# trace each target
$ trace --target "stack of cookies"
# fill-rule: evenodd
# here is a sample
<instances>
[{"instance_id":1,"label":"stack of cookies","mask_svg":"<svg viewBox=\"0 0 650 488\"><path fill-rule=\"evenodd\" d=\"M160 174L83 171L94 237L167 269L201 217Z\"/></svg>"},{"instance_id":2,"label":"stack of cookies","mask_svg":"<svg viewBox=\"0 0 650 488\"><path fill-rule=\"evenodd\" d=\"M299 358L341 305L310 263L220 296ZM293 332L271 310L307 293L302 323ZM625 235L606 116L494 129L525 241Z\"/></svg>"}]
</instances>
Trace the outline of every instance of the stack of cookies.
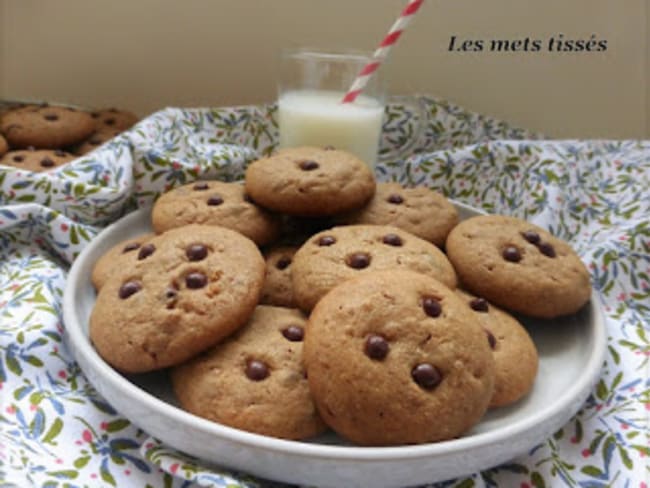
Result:
<instances>
[{"instance_id":1,"label":"stack of cookies","mask_svg":"<svg viewBox=\"0 0 650 488\"><path fill-rule=\"evenodd\" d=\"M38 105L18 105L0 115L0 165L19 168L34 172L50 171L70 161L95 149L121 132L129 128L139 119L129 111L110 108L96 111L87 111L71 107L42 104Z\"/></svg>"},{"instance_id":2,"label":"stack of cookies","mask_svg":"<svg viewBox=\"0 0 650 488\"><path fill-rule=\"evenodd\" d=\"M454 205L433 190L376 182L366 164L349 153L331 148L287 148L249 165L244 182L199 181L170 190L156 201L151 214L152 233L119 243L97 261L91 279L99 293L90 320L90 337L99 354L120 372L139 373L169 368L174 391L183 409L221 424L273 437L300 439L312 437L329 428L358 445L400 445L440 441L460 436L479 422L487 409L520 402L533 387L538 365L537 350L527 331L510 312L548 319L577 312L590 299L590 275L570 246L543 229L516 218L492 215L460 221Z\"/></svg>"}]
</instances>

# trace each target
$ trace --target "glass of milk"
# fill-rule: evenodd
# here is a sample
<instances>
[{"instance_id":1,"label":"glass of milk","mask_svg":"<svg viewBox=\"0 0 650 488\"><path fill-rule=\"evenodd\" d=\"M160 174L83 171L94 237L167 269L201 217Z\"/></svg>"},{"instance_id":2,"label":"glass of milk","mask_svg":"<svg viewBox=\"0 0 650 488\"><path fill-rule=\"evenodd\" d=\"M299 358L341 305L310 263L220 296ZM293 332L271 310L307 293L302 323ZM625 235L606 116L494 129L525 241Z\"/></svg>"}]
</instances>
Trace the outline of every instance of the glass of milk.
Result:
<instances>
[{"instance_id":1,"label":"glass of milk","mask_svg":"<svg viewBox=\"0 0 650 488\"><path fill-rule=\"evenodd\" d=\"M349 151L374 168L377 160L384 111L385 87L380 73L376 71L361 95L352 103L341 103L344 96L361 70L370 60L369 56L355 53L329 53L303 49L284 51L281 64L278 105L279 144L281 148L307 145L325 147L329 146Z\"/></svg>"}]
</instances>

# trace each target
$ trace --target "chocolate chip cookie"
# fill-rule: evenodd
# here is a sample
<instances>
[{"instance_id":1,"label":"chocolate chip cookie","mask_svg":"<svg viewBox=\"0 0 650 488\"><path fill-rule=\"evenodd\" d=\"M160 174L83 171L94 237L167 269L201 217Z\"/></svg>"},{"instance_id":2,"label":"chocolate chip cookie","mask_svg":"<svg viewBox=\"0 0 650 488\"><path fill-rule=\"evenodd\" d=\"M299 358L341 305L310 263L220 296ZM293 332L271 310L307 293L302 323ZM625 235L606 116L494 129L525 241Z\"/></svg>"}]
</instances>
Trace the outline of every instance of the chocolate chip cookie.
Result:
<instances>
[{"instance_id":1,"label":"chocolate chip cookie","mask_svg":"<svg viewBox=\"0 0 650 488\"><path fill-rule=\"evenodd\" d=\"M0 156L4 155L9 149L8 143L7 142L5 138L0 134Z\"/></svg>"},{"instance_id":2,"label":"chocolate chip cookie","mask_svg":"<svg viewBox=\"0 0 650 488\"><path fill-rule=\"evenodd\" d=\"M264 253L266 261L266 273L260 303L285 307L296 307L295 303L291 278L291 272L293 257L298 248L297 246L278 245L269 249Z\"/></svg>"},{"instance_id":3,"label":"chocolate chip cookie","mask_svg":"<svg viewBox=\"0 0 650 488\"><path fill-rule=\"evenodd\" d=\"M532 389L538 370L538 354L534 343L524 326L513 316L493 305L483 298L477 297L457 288L456 293L469 307L484 330L495 360L495 382L494 391L489 407L499 407L514 403L522 398Z\"/></svg>"},{"instance_id":4,"label":"chocolate chip cookie","mask_svg":"<svg viewBox=\"0 0 650 488\"><path fill-rule=\"evenodd\" d=\"M336 227L316 234L303 244L294 256L292 268L292 283L295 300L299 307L306 311L311 310L322 296L339 283L356 276L374 271L393 269L406 269L422 273L435 278L451 288L456 286L456 275L451 264L443 253L433 244L396 227L388 226L353 225Z\"/></svg>"},{"instance_id":5,"label":"chocolate chip cookie","mask_svg":"<svg viewBox=\"0 0 650 488\"><path fill-rule=\"evenodd\" d=\"M441 194L424 187L416 187L406 188L398 183L378 183L374 196L363 208L354 211L337 217L337 222L351 224L391 225L405 230L442 248L450 231L459 221L458 212L452 203Z\"/></svg>"},{"instance_id":6,"label":"chocolate chip cookie","mask_svg":"<svg viewBox=\"0 0 650 488\"><path fill-rule=\"evenodd\" d=\"M340 150L330 150L313 147L300 147L281 150L272 156L255 161L247 169L245 179L246 190L254 201L269 209L291 215L319 217L332 215L360 207L374 194L375 188L374 175L363 161L350 153Z\"/></svg>"},{"instance_id":7,"label":"chocolate chip cookie","mask_svg":"<svg viewBox=\"0 0 650 488\"><path fill-rule=\"evenodd\" d=\"M336 287L319 302L310 315L305 338L304 357L311 391L323 420L339 434L357 444L378 446L435 442L460 436L480 420L487 408L493 391L494 377L494 360L484 332L467 307L452 290L433 278L417 273L401 270L368 273Z\"/></svg>"},{"instance_id":8,"label":"chocolate chip cookie","mask_svg":"<svg viewBox=\"0 0 650 488\"><path fill-rule=\"evenodd\" d=\"M249 199L242 184L234 182L210 181L198 181L174 189L162 195L155 203L152 210L152 224L155 231L159 233L177 227L191 223L223 226L241 233L255 242L259 245L265 245L275 240L279 232L280 222L278 217L259 207Z\"/></svg>"},{"instance_id":9,"label":"chocolate chip cookie","mask_svg":"<svg viewBox=\"0 0 650 488\"><path fill-rule=\"evenodd\" d=\"M101 356L117 370L133 373L146 372L178 364L221 341L247 321L258 302L263 282L265 267L263 257L254 243L237 232L219 226L187 225L152 238L139 248L136 262L111 274L99 291L90 319L90 339Z\"/></svg>"},{"instance_id":10,"label":"chocolate chip cookie","mask_svg":"<svg viewBox=\"0 0 650 488\"><path fill-rule=\"evenodd\" d=\"M314 436L325 429L312 400L302 360L303 341L306 318L299 310L261 305L257 307L249 322L227 340L194 359L174 369L171 375L174 391L183 408L197 415L222 424L260 434L287 439L302 439Z\"/></svg>"},{"instance_id":11,"label":"chocolate chip cookie","mask_svg":"<svg viewBox=\"0 0 650 488\"><path fill-rule=\"evenodd\" d=\"M505 309L540 318L551 318L574 313L589 301L591 293L590 275L580 258L568 243L552 235L544 229L518 218L498 215L474 217L463 221L450 232L446 242L446 251L464 287L473 293Z\"/></svg>"},{"instance_id":12,"label":"chocolate chip cookie","mask_svg":"<svg viewBox=\"0 0 650 488\"><path fill-rule=\"evenodd\" d=\"M68 107L43 105L32 105L16 109L4 114L0 122L0 130L7 140L12 148L24 148L29 147L49 149L59 149L76 144L89 136L95 129L92 117L87 112Z\"/></svg>"},{"instance_id":13,"label":"chocolate chip cookie","mask_svg":"<svg viewBox=\"0 0 650 488\"><path fill-rule=\"evenodd\" d=\"M138 117L130 111L113 108L106 108L93 111L90 114L94 121L96 130L99 131L112 130L123 131L128 129L138 122Z\"/></svg>"},{"instance_id":14,"label":"chocolate chip cookie","mask_svg":"<svg viewBox=\"0 0 650 488\"><path fill-rule=\"evenodd\" d=\"M122 241L111 248L98 259L93 268L91 276L91 281L96 290L99 290L113 272L132 267L138 261L146 258L152 247L145 245L149 239L155 236L155 234L148 233L140 236Z\"/></svg>"},{"instance_id":15,"label":"chocolate chip cookie","mask_svg":"<svg viewBox=\"0 0 650 488\"><path fill-rule=\"evenodd\" d=\"M105 143L111 140L123 131L116 129L105 128L95 132L88 138L77 145L72 150L72 152L77 155L84 155L96 149Z\"/></svg>"},{"instance_id":16,"label":"chocolate chip cookie","mask_svg":"<svg viewBox=\"0 0 650 488\"><path fill-rule=\"evenodd\" d=\"M0 165L8 166L22 169L33 172L44 172L53 170L75 159L75 156L62 150L55 150L43 149L39 150L33 149L26 149L22 150L15 150L7 152L4 156L0 157Z\"/></svg>"}]
</instances>

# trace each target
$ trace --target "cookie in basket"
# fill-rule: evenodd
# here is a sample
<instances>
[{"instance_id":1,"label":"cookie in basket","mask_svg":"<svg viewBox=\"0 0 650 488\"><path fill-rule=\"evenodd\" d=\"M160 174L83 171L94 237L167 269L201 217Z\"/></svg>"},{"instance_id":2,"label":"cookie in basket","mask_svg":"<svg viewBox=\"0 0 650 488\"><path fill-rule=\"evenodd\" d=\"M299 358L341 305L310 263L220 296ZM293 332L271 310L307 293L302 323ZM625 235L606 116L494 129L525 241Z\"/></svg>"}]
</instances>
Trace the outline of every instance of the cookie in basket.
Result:
<instances>
[{"instance_id":1,"label":"cookie in basket","mask_svg":"<svg viewBox=\"0 0 650 488\"><path fill-rule=\"evenodd\" d=\"M311 437L325 430L325 426L317 411L312 399L305 373L302 358L303 341L306 318L299 310L261 305L256 308L249 322L227 340L192 360L173 369L171 375L174 391L183 408L194 414L225 425L268 436L297 440Z\"/></svg>"},{"instance_id":2,"label":"cookie in basket","mask_svg":"<svg viewBox=\"0 0 650 488\"><path fill-rule=\"evenodd\" d=\"M374 196L364 207L346 214L337 217L337 222L349 224L360 224L391 225L405 230L442 248L450 231L459 221L458 212L452 203L441 194L422 186L407 188L395 182L387 183L378 183Z\"/></svg>"},{"instance_id":3,"label":"cookie in basket","mask_svg":"<svg viewBox=\"0 0 650 488\"><path fill-rule=\"evenodd\" d=\"M155 236L155 234L149 233L122 241L112 247L98 259L93 268L91 276L91 281L96 290L99 290L104 284L110 275L117 271L133 266L137 261L145 259L152 250L151 246L146 244L149 239Z\"/></svg>"},{"instance_id":4,"label":"cookie in basket","mask_svg":"<svg viewBox=\"0 0 650 488\"><path fill-rule=\"evenodd\" d=\"M225 338L248 320L258 302L263 282L265 265L261 254L253 242L237 232L217 226L187 225L154 237L146 242L146 255L131 265L113 272L100 289L90 317L89 336L98 353L117 370L134 373L151 371L182 363Z\"/></svg>"},{"instance_id":5,"label":"cookie in basket","mask_svg":"<svg viewBox=\"0 0 650 488\"><path fill-rule=\"evenodd\" d=\"M312 147L297 147L281 150L272 156L255 161L247 168L245 179L246 190L254 201L269 209L291 215L314 217L328 216L360 207L375 193L375 176L364 162L350 153L341 150Z\"/></svg>"},{"instance_id":6,"label":"cookie in basket","mask_svg":"<svg viewBox=\"0 0 650 488\"><path fill-rule=\"evenodd\" d=\"M107 129L102 129L95 132L88 138L77 145L71 150L75 154L81 156L93 151L118 135L122 132L122 130L106 128Z\"/></svg>"},{"instance_id":7,"label":"cookie in basket","mask_svg":"<svg viewBox=\"0 0 650 488\"><path fill-rule=\"evenodd\" d=\"M73 145L85 139L96 130L92 118L88 112L69 107L42 105L31 105L17 109L4 114L0 122L0 130L3 134L12 148L25 148L29 147L49 149L58 149Z\"/></svg>"},{"instance_id":8,"label":"cookie in basket","mask_svg":"<svg viewBox=\"0 0 650 488\"><path fill-rule=\"evenodd\" d=\"M33 172L44 172L53 170L75 159L77 156L58 149L54 150L44 149L26 149L22 150L14 150L7 152L4 156L0 157L0 165L8 166L22 169Z\"/></svg>"},{"instance_id":9,"label":"cookie in basket","mask_svg":"<svg viewBox=\"0 0 650 488\"><path fill-rule=\"evenodd\" d=\"M367 274L347 281L336 287L319 302L310 315L305 338L304 357L311 391L323 420L338 433L357 444L378 446L436 442L460 436L478 422L486 411L493 391L494 377L494 360L484 332L467 307L452 290L433 278L409 271L394 270Z\"/></svg>"},{"instance_id":10,"label":"cookie in basket","mask_svg":"<svg viewBox=\"0 0 650 488\"><path fill-rule=\"evenodd\" d=\"M9 149L9 147L7 142L5 138L0 133L0 156L4 155Z\"/></svg>"},{"instance_id":11,"label":"cookie in basket","mask_svg":"<svg viewBox=\"0 0 650 488\"><path fill-rule=\"evenodd\" d=\"M106 108L93 111L90 114L95 123L95 127L97 131L104 131L108 129L112 130L123 131L128 129L138 122L138 117L133 113L129 111L113 108Z\"/></svg>"},{"instance_id":12,"label":"cookie in basket","mask_svg":"<svg viewBox=\"0 0 650 488\"><path fill-rule=\"evenodd\" d=\"M266 273L260 303L285 307L296 307L295 303L291 278L291 273L293 257L298 248L297 246L283 245L277 245L268 249L264 254L266 261Z\"/></svg>"},{"instance_id":13,"label":"cookie in basket","mask_svg":"<svg viewBox=\"0 0 650 488\"><path fill-rule=\"evenodd\" d=\"M308 239L294 255L292 267L292 281L294 297L299 307L306 311L311 310L322 296L335 286L346 280L368 272L392 269L405 269L422 273L435 278L451 288L455 287L457 280L453 267L444 254L433 244L403 230L391 226L352 225L335 227L317 234Z\"/></svg>"},{"instance_id":14,"label":"cookie in basket","mask_svg":"<svg viewBox=\"0 0 650 488\"><path fill-rule=\"evenodd\" d=\"M156 232L160 233L173 228L192 223L198 223L208 225L217 225L232 229L251 239L260 246L268 244L277 238L280 226L280 219L249 200L242 184L233 182L211 181L197 181L171 190L163 194L155 203L152 210L152 226Z\"/></svg>"},{"instance_id":15,"label":"cookie in basket","mask_svg":"<svg viewBox=\"0 0 650 488\"><path fill-rule=\"evenodd\" d=\"M446 242L446 250L462 284L471 292L505 309L540 318L552 318L575 313L589 301L591 293L590 275L580 258L567 242L552 235L545 230L524 220L513 217L497 215L484 215L464 220L451 231Z\"/></svg>"},{"instance_id":16,"label":"cookie in basket","mask_svg":"<svg viewBox=\"0 0 650 488\"><path fill-rule=\"evenodd\" d=\"M499 407L513 404L528 394L533 387L537 373L539 360L537 350L533 341L524 326L510 314L491 304L486 300L459 289L455 292L470 308L484 330L495 360L495 380L494 391L489 407Z\"/></svg>"}]
</instances>

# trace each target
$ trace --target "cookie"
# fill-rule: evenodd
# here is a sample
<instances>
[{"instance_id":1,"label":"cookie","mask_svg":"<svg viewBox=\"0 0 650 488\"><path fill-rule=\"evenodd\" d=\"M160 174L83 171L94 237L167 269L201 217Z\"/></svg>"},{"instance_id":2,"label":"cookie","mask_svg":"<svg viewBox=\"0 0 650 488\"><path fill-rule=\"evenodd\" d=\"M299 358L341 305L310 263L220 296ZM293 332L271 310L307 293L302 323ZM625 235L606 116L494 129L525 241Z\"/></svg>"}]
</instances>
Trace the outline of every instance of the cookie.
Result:
<instances>
[{"instance_id":1,"label":"cookie","mask_svg":"<svg viewBox=\"0 0 650 488\"><path fill-rule=\"evenodd\" d=\"M260 303L285 307L296 307L295 303L291 278L291 270L293 257L298 248L297 246L278 245L269 249L264 253L266 261L266 271L264 284L260 300Z\"/></svg>"},{"instance_id":2,"label":"cookie","mask_svg":"<svg viewBox=\"0 0 650 488\"><path fill-rule=\"evenodd\" d=\"M90 319L89 336L98 353L117 370L132 373L146 372L172 366L187 360L225 338L248 320L258 302L264 276L264 260L254 243L237 232L219 226L188 225L152 238L139 249L136 263L112 273L99 291Z\"/></svg>"},{"instance_id":3,"label":"cookie","mask_svg":"<svg viewBox=\"0 0 650 488\"><path fill-rule=\"evenodd\" d=\"M395 227L389 226L354 225L335 227L312 236L295 254L292 266L292 283L295 300L299 307L306 311L311 310L322 296L339 283L353 277L370 272L391 269L406 269L422 273L435 278L452 288L456 286L457 279L453 268L443 253L433 244Z\"/></svg>"},{"instance_id":4,"label":"cookie","mask_svg":"<svg viewBox=\"0 0 650 488\"><path fill-rule=\"evenodd\" d=\"M75 156L62 150L37 149L26 149L24 150L15 150L7 152L4 156L0 157L0 165L8 166L22 169L33 172L44 172L53 170L75 159Z\"/></svg>"},{"instance_id":5,"label":"cookie","mask_svg":"<svg viewBox=\"0 0 650 488\"><path fill-rule=\"evenodd\" d=\"M494 377L494 360L484 332L467 307L452 290L433 278L409 271L393 270L366 274L338 285L320 301L310 315L305 337L304 356L311 392L323 420L339 434L357 444L378 446L436 442L460 436L478 422L486 411L493 391Z\"/></svg>"},{"instance_id":6,"label":"cookie","mask_svg":"<svg viewBox=\"0 0 650 488\"><path fill-rule=\"evenodd\" d=\"M254 201L269 209L291 215L319 217L332 215L362 206L375 192L375 177L364 162L348 152L334 149L330 150L313 147L301 147L281 150L272 156L255 161L247 168L245 179L246 190Z\"/></svg>"},{"instance_id":7,"label":"cookie","mask_svg":"<svg viewBox=\"0 0 650 488\"><path fill-rule=\"evenodd\" d=\"M537 373L539 360L537 350L532 339L522 324L510 314L489 303L483 298L477 297L457 288L456 293L469 307L484 330L495 360L495 378L494 391L489 407L499 407L513 404L525 396L533 387Z\"/></svg>"},{"instance_id":8,"label":"cookie","mask_svg":"<svg viewBox=\"0 0 650 488\"><path fill-rule=\"evenodd\" d=\"M73 145L87 138L95 130L93 120L89 113L70 107L39 105L32 105L13 110L3 115L0 125L0 130L3 134L12 148L24 148L28 147L52 149L62 148Z\"/></svg>"},{"instance_id":9,"label":"cookie","mask_svg":"<svg viewBox=\"0 0 650 488\"><path fill-rule=\"evenodd\" d=\"M424 187L416 187L406 188L398 183L378 183L374 195L368 203L362 208L336 218L338 223L357 224L391 225L405 230L443 248L448 233L459 221L458 212L452 203L441 194Z\"/></svg>"},{"instance_id":10,"label":"cookie","mask_svg":"<svg viewBox=\"0 0 650 488\"><path fill-rule=\"evenodd\" d=\"M197 181L171 190L163 194L155 203L152 210L152 224L155 231L160 233L173 228L192 223L197 223L209 225L218 225L229 228L241 233L259 245L265 245L275 240L279 231L280 222L278 217L259 207L248 199L242 184L233 182L209 181Z\"/></svg>"},{"instance_id":11,"label":"cookie","mask_svg":"<svg viewBox=\"0 0 650 488\"><path fill-rule=\"evenodd\" d=\"M0 156L4 155L9 149L8 143L7 142L5 138L0 134Z\"/></svg>"},{"instance_id":12,"label":"cookie","mask_svg":"<svg viewBox=\"0 0 650 488\"><path fill-rule=\"evenodd\" d=\"M96 149L105 143L111 140L123 131L116 129L111 129L105 128L95 132L88 138L77 145L72 150L72 152L77 155L84 155Z\"/></svg>"},{"instance_id":13,"label":"cookie","mask_svg":"<svg viewBox=\"0 0 650 488\"><path fill-rule=\"evenodd\" d=\"M540 318L551 318L575 313L590 300L591 292L590 275L584 264L569 244L539 227L518 218L498 215L476 216L463 221L450 232L446 242L446 251L464 287L471 292L505 309Z\"/></svg>"},{"instance_id":14,"label":"cookie","mask_svg":"<svg viewBox=\"0 0 650 488\"><path fill-rule=\"evenodd\" d=\"M90 114L94 121L96 130L99 131L112 130L116 130L120 132L128 129L138 122L138 117L133 113L129 111L111 108L92 111Z\"/></svg>"},{"instance_id":15,"label":"cookie","mask_svg":"<svg viewBox=\"0 0 650 488\"><path fill-rule=\"evenodd\" d=\"M104 284L110 275L117 270L121 270L125 268L129 268L137 263L140 253L146 254L148 248L142 249L143 245L155 234L149 233L122 241L111 248L98 259L93 268L91 275L91 281L96 290L99 290Z\"/></svg>"},{"instance_id":16,"label":"cookie","mask_svg":"<svg viewBox=\"0 0 650 488\"><path fill-rule=\"evenodd\" d=\"M261 305L257 307L248 323L227 340L191 361L173 369L171 375L174 391L183 409L202 417L236 428L264 435L289 439L302 439L311 437L326 429L318 414L312 399L302 360L302 347L306 318L299 310Z\"/></svg>"}]
</instances>

